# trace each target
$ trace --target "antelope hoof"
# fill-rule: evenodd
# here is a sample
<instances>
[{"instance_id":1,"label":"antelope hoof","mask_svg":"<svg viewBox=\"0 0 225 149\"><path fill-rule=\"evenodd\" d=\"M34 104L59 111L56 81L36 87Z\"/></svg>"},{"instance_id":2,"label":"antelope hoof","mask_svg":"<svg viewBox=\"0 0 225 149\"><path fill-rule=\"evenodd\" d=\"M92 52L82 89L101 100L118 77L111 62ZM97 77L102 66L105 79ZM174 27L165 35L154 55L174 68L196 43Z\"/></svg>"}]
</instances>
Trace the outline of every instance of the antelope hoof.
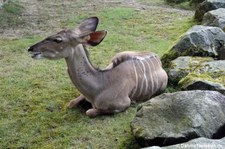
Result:
<instances>
[{"instance_id":1,"label":"antelope hoof","mask_svg":"<svg viewBox=\"0 0 225 149\"><path fill-rule=\"evenodd\" d=\"M100 110L96 109L92 108L94 109L90 109L86 111L86 115L90 117L91 118L95 117L101 114L102 112Z\"/></svg>"},{"instance_id":2,"label":"antelope hoof","mask_svg":"<svg viewBox=\"0 0 225 149\"><path fill-rule=\"evenodd\" d=\"M74 99L75 100L71 100L67 106L68 108L73 109L71 108L76 108L79 103L80 102L78 102Z\"/></svg>"}]
</instances>

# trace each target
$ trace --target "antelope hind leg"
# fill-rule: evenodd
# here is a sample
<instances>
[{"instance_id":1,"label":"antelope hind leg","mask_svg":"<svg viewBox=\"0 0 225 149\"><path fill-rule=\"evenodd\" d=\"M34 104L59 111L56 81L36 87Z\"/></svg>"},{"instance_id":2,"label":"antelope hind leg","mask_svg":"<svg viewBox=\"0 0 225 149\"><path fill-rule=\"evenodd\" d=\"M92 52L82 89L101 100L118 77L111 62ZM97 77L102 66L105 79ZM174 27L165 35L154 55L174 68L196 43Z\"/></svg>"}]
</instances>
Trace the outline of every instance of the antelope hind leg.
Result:
<instances>
[{"instance_id":1,"label":"antelope hind leg","mask_svg":"<svg viewBox=\"0 0 225 149\"><path fill-rule=\"evenodd\" d=\"M86 115L90 117L95 117L102 114L102 111L94 108L93 108L91 109L90 109L86 111Z\"/></svg>"},{"instance_id":2,"label":"antelope hind leg","mask_svg":"<svg viewBox=\"0 0 225 149\"><path fill-rule=\"evenodd\" d=\"M121 112L125 110L130 106L131 102L130 98L129 97L122 99L125 101L120 103L121 104L116 103L115 107L117 107L113 110L104 110L93 108L86 111L86 115L90 117L95 117L100 115L109 114L113 114Z\"/></svg>"},{"instance_id":3,"label":"antelope hind leg","mask_svg":"<svg viewBox=\"0 0 225 149\"><path fill-rule=\"evenodd\" d=\"M70 101L68 105L68 108L74 108L78 106L80 102L83 102L81 101L85 100L85 96L84 96L81 94L80 96Z\"/></svg>"},{"instance_id":4,"label":"antelope hind leg","mask_svg":"<svg viewBox=\"0 0 225 149\"><path fill-rule=\"evenodd\" d=\"M119 111L121 110L109 110L111 111L105 110L101 110L93 108L91 109L90 109L86 111L86 115L92 118L100 115L111 114L118 113L124 110Z\"/></svg>"}]
</instances>

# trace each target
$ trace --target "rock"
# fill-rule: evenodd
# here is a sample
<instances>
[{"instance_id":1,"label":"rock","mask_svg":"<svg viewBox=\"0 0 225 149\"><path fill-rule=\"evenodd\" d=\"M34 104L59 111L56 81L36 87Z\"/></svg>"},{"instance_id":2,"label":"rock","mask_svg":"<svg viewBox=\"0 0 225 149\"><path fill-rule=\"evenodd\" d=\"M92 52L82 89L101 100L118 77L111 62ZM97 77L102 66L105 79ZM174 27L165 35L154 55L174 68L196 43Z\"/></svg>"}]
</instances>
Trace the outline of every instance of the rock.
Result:
<instances>
[{"instance_id":1,"label":"rock","mask_svg":"<svg viewBox=\"0 0 225 149\"><path fill-rule=\"evenodd\" d=\"M195 89L202 90L212 90L217 91L225 95L225 60L219 60L215 61L210 61L201 63L192 71L178 82L179 86L184 90L197 90Z\"/></svg>"},{"instance_id":2,"label":"rock","mask_svg":"<svg viewBox=\"0 0 225 149\"><path fill-rule=\"evenodd\" d=\"M157 146L145 148L143 149L179 149L183 148L190 149L208 149L206 148L211 149L224 149L225 147L225 138L219 139L209 139L201 137L201 138L194 139L185 143L175 145L164 147L159 147Z\"/></svg>"},{"instance_id":3,"label":"rock","mask_svg":"<svg viewBox=\"0 0 225 149\"><path fill-rule=\"evenodd\" d=\"M221 45L221 47L219 47L217 53L218 51L218 59L221 60L225 60L225 45Z\"/></svg>"},{"instance_id":4,"label":"rock","mask_svg":"<svg viewBox=\"0 0 225 149\"><path fill-rule=\"evenodd\" d=\"M176 60L171 61L170 66L168 69L168 76L170 84L177 85L177 84L180 80L186 76L191 72L195 72L193 71L200 65L205 62L213 61L213 58L209 57L194 57L186 56L182 56L175 59Z\"/></svg>"},{"instance_id":5,"label":"rock","mask_svg":"<svg viewBox=\"0 0 225 149\"><path fill-rule=\"evenodd\" d=\"M202 63L196 71L197 72L201 74L205 73L209 75L213 78L215 78L213 79L219 78L223 76L225 76L225 60L218 60L216 61L211 61Z\"/></svg>"},{"instance_id":6,"label":"rock","mask_svg":"<svg viewBox=\"0 0 225 149\"><path fill-rule=\"evenodd\" d=\"M223 0L205 0L205 1L198 5L198 6L195 12L194 18L198 21L202 21L203 17L206 12L220 8L225 8L225 1Z\"/></svg>"},{"instance_id":7,"label":"rock","mask_svg":"<svg viewBox=\"0 0 225 149\"><path fill-rule=\"evenodd\" d=\"M215 91L204 91L196 90L194 91L184 91L173 93L165 93L150 100L142 104L138 108L137 113L135 117L131 123L131 129L133 134L138 142L142 147L153 146L163 146L172 145L189 141L189 140L200 137L213 138L213 139L222 138L225 134L225 96Z\"/></svg>"},{"instance_id":8,"label":"rock","mask_svg":"<svg viewBox=\"0 0 225 149\"><path fill-rule=\"evenodd\" d=\"M176 45L173 46L167 53L162 56L162 62L165 67L169 67L170 61L175 59L180 56L202 56L219 57L217 51L221 50L224 50L220 47L225 44L225 34L221 28L215 27L204 26L200 25L196 25L189 29L181 38Z\"/></svg>"},{"instance_id":9,"label":"rock","mask_svg":"<svg viewBox=\"0 0 225 149\"><path fill-rule=\"evenodd\" d=\"M224 95L225 95L225 89L224 85L215 79L211 78L211 77L204 74L194 74L192 73L188 75L179 82L179 86L184 90L208 90L217 91Z\"/></svg>"},{"instance_id":10,"label":"rock","mask_svg":"<svg viewBox=\"0 0 225 149\"><path fill-rule=\"evenodd\" d=\"M218 8L220 9L213 10L206 13L205 14L203 18L202 24L206 26L213 26L218 27L222 29L224 29L225 25L225 8Z\"/></svg>"}]
</instances>

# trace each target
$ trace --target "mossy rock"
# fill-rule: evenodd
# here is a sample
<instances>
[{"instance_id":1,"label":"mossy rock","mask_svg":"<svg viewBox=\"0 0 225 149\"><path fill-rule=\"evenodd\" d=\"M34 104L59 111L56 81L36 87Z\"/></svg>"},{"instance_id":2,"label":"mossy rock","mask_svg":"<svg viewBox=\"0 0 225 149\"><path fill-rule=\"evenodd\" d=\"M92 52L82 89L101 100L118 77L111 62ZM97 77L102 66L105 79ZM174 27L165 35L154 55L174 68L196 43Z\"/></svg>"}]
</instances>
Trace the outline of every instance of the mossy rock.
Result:
<instances>
[{"instance_id":1,"label":"mossy rock","mask_svg":"<svg viewBox=\"0 0 225 149\"><path fill-rule=\"evenodd\" d=\"M225 83L224 81L225 77L213 78L209 75L211 74L204 73L200 74L201 73L191 73L179 81L179 86L184 90L210 90L217 91L225 95Z\"/></svg>"},{"instance_id":2,"label":"mossy rock","mask_svg":"<svg viewBox=\"0 0 225 149\"><path fill-rule=\"evenodd\" d=\"M225 45L225 34L223 30L217 27L213 27L197 25L195 26L194 26L185 33L180 39L167 53L163 55L161 59L164 67L167 68L170 66L170 62L180 56L191 56L208 57L219 58L218 51L221 51L221 45Z\"/></svg>"},{"instance_id":3,"label":"mossy rock","mask_svg":"<svg viewBox=\"0 0 225 149\"><path fill-rule=\"evenodd\" d=\"M135 117L131 123L131 129L133 134L138 142L142 147L153 146L165 146L177 144L189 141L189 140L200 137L211 138L215 138L220 137L221 132L220 128L225 125L225 121L224 117L225 111L225 96L215 91L204 91L196 90L194 91L184 91L172 93L165 93L159 96L157 96L146 102L140 105L138 109Z\"/></svg>"},{"instance_id":4,"label":"mossy rock","mask_svg":"<svg viewBox=\"0 0 225 149\"><path fill-rule=\"evenodd\" d=\"M203 74L206 73L214 79L217 79L221 77L221 76L225 76L225 60L214 60L216 61L211 61L202 63L195 71L197 73Z\"/></svg>"},{"instance_id":5,"label":"mossy rock","mask_svg":"<svg viewBox=\"0 0 225 149\"><path fill-rule=\"evenodd\" d=\"M225 137L220 139L208 139L203 137L199 137L201 138L194 139L190 141L180 144L173 145L164 147L160 147L156 146L145 148L146 149L179 149L183 148L190 149L196 149L199 145L199 149L201 145L202 147L207 145L208 146L212 149L224 149L225 145Z\"/></svg>"},{"instance_id":6,"label":"mossy rock","mask_svg":"<svg viewBox=\"0 0 225 149\"><path fill-rule=\"evenodd\" d=\"M209 57L196 57L186 56L182 56L172 61L171 62L167 72L169 77L169 83L174 85L178 85L177 84L179 81L190 73L196 71L194 70L203 64L201 63L213 61L213 58Z\"/></svg>"},{"instance_id":7,"label":"mossy rock","mask_svg":"<svg viewBox=\"0 0 225 149\"><path fill-rule=\"evenodd\" d=\"M183 88L187 88L187 86L189 86L197 81L209 81L213 83L218 83L224 86L225 84L225 60L215 60L213 61L206 61L202 63L196 67L195 67L194 71L190 72L187 76L180 80L178 84ZM201 89L199 85L199 88L195 88L197 89ZM192 65L191 67L193 67Z\"/></svg>"},{"instance_id":8,"label":"mossy rock","mask_svg":"<svg viewBox=\"0 0 225 149\"><path fill-rule=\"evenodd\" d=\"M214 10L220 8L225 8L225 1L223 0L205 0L205 1L198 5L197 10L196 8L195 14L194 16L195 20L200 21L198 22L202 21L204 14L208 12L209 11Z\"/></svg>"},{"instance_id":9,"label":"mossy rock","mask_svg":"<svg viewBox=\"0 0 225 149\"><path fill-rule=\"evenodd\" d=\"M220 9L213 10L206 13L205 14L203 18L202 24L206 26L211 26L218 27L222 29L225 27L225 8L218 8Z\"/></svg>"}]
</instances>

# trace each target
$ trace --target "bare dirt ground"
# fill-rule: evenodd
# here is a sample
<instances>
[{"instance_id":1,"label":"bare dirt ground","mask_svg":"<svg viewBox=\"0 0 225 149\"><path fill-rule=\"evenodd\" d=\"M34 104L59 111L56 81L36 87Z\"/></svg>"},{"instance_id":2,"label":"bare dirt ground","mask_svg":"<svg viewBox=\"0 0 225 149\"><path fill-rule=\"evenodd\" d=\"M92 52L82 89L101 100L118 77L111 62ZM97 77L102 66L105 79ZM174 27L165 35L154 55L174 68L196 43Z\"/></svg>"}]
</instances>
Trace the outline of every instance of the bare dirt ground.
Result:
<instances>
[{"instance_id":1,"label":"bare dirt ground","mask_svg":"<svg viewBox=\"0 0 225 149\"><path fill-rule=\"evenodd\" d=\"M138 0L106 0L102 1L98 0L18 0L25 9L21 17L25 23L15 28L8 28L1 31L1 38L16 38L29 37L37 35L46 35L53 32L58 31L62 28L61 22L65 21L72 15L76 17L83 13L88 12L86 13L92 12L101 8L119 7L132 7L139 11L143 11L148 10L149 12L157 10L163 11L167 13L177 13L183 16L193 16L193 11L184 10L173 8L165 4L161 3L160 4L152 2L144 3L138 2ZM152 13L149 13L150 18Z\"/></svg>"}]
</instances>

